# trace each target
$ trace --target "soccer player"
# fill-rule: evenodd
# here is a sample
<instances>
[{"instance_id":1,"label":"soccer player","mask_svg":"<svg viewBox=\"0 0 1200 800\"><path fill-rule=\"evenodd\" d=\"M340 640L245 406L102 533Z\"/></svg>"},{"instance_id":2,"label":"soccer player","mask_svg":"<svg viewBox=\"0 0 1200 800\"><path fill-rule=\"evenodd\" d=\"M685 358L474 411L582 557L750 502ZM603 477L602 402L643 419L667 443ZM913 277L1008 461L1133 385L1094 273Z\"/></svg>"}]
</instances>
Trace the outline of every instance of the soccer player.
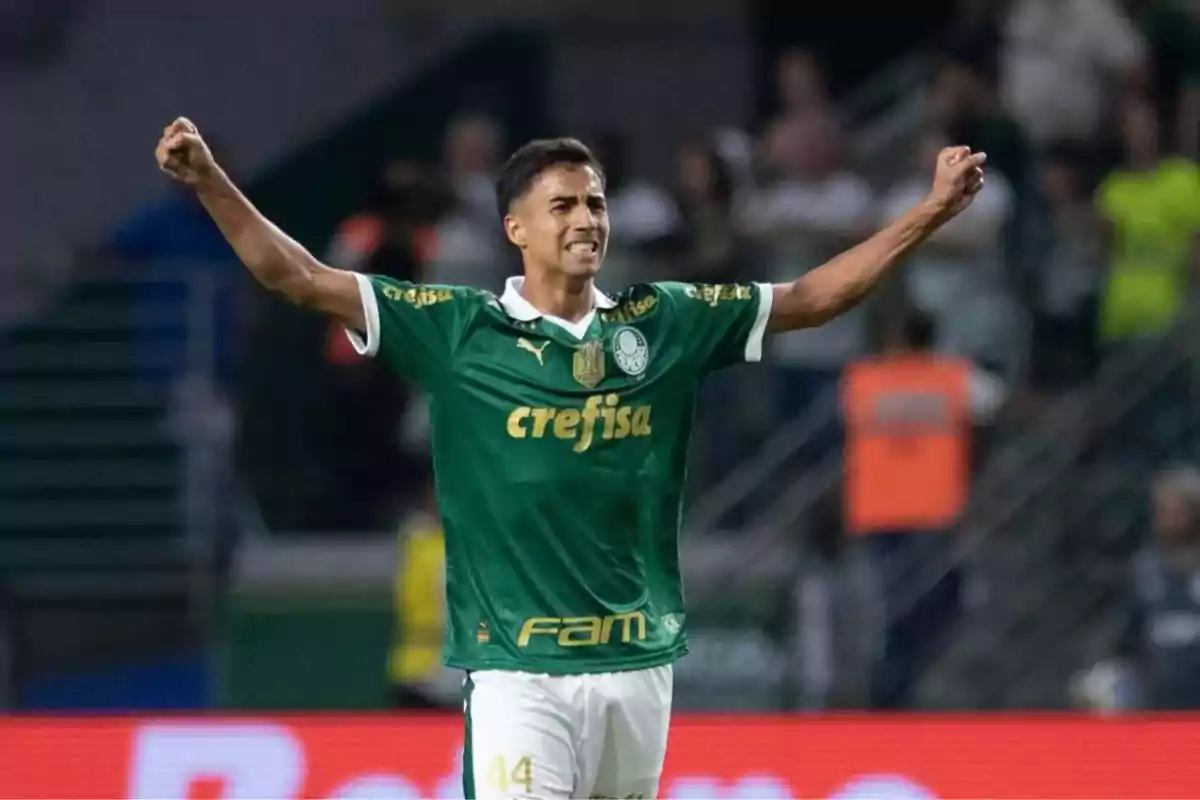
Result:
<instances>
[{"instance_id":1,"label":"soccer player","mask_svg":"<svg viewBox=\"0 0 1200 800\"><path fill-rule=\"evenodd\" d=\"M697 386L707 373L735 362L760 360L765 334L819 325L858 303L902 257L969 204L982 185L984 156L959 146L941 151L929 197L873 237L789 284L641 284L609 297L593 286L609 243L602 167L583 144L570 138L529 142L510 157L496 183L498 211L508 240L522 252L524 276L510 278L500 296L478 288L419 285L329 268L263 217L218 167L195 126L181 117L165 129L155 155L162 170L193 189L254 277L272 292L342 323L361 354L380 357L429 394L435 472L446 545L446 664L465 670L464 790L467 798L655 798L667 743L674 662L686 653L685 615L677 551L686 461Z\"/></svg>"}]
</instances>

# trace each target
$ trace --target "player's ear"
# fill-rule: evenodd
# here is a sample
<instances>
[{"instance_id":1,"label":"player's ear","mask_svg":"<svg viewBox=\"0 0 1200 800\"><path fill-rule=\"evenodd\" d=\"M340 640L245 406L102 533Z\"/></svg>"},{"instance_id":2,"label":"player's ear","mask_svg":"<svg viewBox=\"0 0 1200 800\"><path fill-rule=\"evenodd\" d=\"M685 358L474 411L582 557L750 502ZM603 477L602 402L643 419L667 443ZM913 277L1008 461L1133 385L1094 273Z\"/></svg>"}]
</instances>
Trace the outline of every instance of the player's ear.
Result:
<instances>
[{"instance_id":1,"label":"player's ear","mask_svg":"<svg viewBox=\"0 0 1200 800\"><path fill-rule=\"evenodd\" d=\"M524 227L519 219L516 215L510 214L505 216L503 223L506 235L510 242L519 248L524 249L526 245L526 235Z\"/></svg>"}]
</instances>

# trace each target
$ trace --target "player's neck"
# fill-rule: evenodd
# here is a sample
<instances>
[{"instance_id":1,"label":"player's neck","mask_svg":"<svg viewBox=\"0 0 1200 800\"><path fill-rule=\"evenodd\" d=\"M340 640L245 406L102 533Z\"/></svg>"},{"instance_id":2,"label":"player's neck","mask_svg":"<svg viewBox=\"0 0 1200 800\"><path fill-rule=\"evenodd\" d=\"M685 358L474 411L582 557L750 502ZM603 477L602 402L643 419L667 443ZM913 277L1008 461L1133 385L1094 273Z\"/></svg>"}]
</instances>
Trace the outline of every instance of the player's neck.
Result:
<instances>
[{"instance_id":1,"label":"player's neck","mask_svg":"<svg viewBox=\"0 0 1200 800\"><path fill-rule=\"evenodd\" d=\"M595 303L593 281L590 277L586 278L569 277L561 274L538 271L526 271L520 294L535 308L543 314L576 323L594 309Z\"/></svg>"}]
</instances>

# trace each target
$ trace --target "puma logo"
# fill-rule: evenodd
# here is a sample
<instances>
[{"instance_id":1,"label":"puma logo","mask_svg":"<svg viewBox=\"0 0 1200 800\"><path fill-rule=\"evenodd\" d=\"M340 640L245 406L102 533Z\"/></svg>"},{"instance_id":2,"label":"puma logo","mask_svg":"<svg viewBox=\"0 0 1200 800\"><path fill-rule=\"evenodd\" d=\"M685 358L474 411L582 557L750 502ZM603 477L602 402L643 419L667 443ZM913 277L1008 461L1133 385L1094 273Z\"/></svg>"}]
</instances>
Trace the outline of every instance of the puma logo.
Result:
<instances>
[{"instance_id":1,"label":"puma logo","mask_svg":"<svg viewBox=\"0 0 1200 800\"><path fill-rule=\"evenodd\" d=\"M542 343L540 348L535 346L528 340L522 337L517 340L517 347L528 352L533 354L537 358L539 365L544 366L543 353L550 341L548 340Z\"/></svg>"}]
</instances>

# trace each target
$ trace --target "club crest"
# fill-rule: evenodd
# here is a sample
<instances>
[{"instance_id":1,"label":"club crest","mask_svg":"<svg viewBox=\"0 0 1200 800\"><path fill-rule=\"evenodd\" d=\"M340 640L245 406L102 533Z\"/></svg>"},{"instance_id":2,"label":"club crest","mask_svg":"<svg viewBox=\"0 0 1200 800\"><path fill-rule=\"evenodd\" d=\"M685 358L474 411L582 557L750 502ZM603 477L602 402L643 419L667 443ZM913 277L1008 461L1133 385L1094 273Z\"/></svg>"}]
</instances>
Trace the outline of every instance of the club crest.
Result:
<instances>
[{"instance_id":1,"label":"club crest","mask_svg":"<svg viewBox=\"0 0 1200 800\"><path fill-rule=\"evenodd\" d=\"M618 367L627 374L634 377L642 375L648 366L649 358L649 350L647 341L644 335L635 328L626 326L619 329L613 336L613 348L614 359Z\"/></svg>"}]
</instances>

